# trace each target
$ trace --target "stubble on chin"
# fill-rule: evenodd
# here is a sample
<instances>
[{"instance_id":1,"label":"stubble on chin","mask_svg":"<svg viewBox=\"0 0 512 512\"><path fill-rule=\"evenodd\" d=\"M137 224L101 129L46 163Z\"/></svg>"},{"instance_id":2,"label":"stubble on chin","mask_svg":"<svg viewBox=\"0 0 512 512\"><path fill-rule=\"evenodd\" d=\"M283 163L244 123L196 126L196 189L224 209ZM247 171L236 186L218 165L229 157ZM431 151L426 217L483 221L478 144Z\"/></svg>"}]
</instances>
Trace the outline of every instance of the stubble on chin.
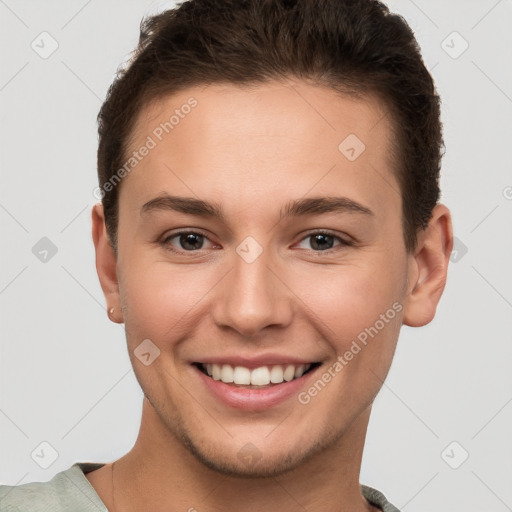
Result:
<instances>
[{"instance_id":1,"label":"stubble on chin","mask_svg":"<svg viewBox=\"0 0 512 512\"><path fill-rule=\"evenodd\" d=\"M279 454L265 454L264 451L260 451L256 461L247 462L243 457L235 456L226 456L221 448L213 449L212 445L208 445L206 439L196 440L187 427L182 416L179 412L173 415L166 414L163 408L155 407L154 402L144 393L145 397L158 415L163 425L172 437L178 441L181 445L201 463L208 468L224 476L249 479L262 479L275 478L292 472L303 467L313 459L332 449L345 433L343 428L336 430L331 427L328 432L323 432L321 436L312 443L309 437L305 438L310 442L309 446L304 446L304 442L292 447L288 452ZM286 420L280 427L282 436L286 440ZM225 432L226 442L229 446L231 437L228 432ZM275 436L280 436L279 428L270 435ZM256 449L257 440L250 444ZM230 449L228 453L233 453Z\"/></svg>"}]
</instances>

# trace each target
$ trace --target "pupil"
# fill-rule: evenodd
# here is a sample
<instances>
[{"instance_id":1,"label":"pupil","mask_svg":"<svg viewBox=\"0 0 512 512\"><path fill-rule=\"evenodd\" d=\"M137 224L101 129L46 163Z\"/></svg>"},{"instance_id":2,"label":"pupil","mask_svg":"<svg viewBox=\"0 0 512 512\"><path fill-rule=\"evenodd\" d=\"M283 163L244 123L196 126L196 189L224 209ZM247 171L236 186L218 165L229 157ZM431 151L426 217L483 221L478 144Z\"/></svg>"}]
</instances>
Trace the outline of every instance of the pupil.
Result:
<instances>
[{"instance_id":1,"label":"pupil","mask_svg":"<svg viewBox=\"0 0 512 512\"><path fill-rule=\"evenodd\" d=\"M313 235L313 242L312 244L313 248L323 250L332 248L332 238L330 235L322 234L317 234ZM327 245L330 247L326 247L322 244L325 244L326 239L331 239L331 243Z\"/></svg>"},{"instance_id":2,"label":"pupil","mask_svg":"<svg viewBox=\"0 0 512 512\"><path fill-rule=\"evenodd\" d=\"M182 234L180 237L180 242L182 246L186 249L190 249L191 250L195 249L199 249L202 244L201 245L203 235L197 234L190 233L186 234ZM187 247L187 244L189 244L193 247Z\"/></svg>"}]
</instances>

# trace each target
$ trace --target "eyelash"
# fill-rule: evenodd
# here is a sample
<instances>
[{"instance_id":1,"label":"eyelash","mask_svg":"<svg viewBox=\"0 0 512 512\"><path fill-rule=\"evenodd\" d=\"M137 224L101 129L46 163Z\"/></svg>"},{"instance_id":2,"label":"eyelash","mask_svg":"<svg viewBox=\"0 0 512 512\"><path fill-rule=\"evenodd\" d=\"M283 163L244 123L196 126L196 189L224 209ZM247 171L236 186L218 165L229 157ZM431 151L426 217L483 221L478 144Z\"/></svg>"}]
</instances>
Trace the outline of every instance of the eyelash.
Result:
<instances>
[{"instance_id":1,"label":"eyelash","mask_svg":"<svg viewBox=\"0 0 512 512\"><path fill-rule=\"evenodd\" d=\"M329 254L337 250L336 247L349 247L354 245L353 241L343 239L329 230L318 229L308 233L299 241L301 242L315 235L321 234L331 237L339 241L339 245L329 249L323 250L318 250L310 249L314 252L320 254ZM167 250L176 254L182 255L185 254L191 254L198 253L201 249L187 251L175 249L169 242L172 239L184 234L192 234L199 235L211 242L207 236L199 231L187 230L183 230L171 234L163 239L160 243Z\"/></svg>"}]
</instances>

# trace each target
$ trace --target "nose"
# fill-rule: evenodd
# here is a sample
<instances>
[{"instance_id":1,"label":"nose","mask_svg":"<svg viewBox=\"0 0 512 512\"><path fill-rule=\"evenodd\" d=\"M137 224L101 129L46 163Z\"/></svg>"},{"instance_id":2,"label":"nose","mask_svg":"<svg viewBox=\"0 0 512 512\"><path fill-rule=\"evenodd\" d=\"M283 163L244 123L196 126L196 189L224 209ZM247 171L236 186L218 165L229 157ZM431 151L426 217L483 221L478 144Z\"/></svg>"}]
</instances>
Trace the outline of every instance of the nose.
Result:
<instances>
[{"instance_id":1,"label":"nose","mask_svg":"<svg viewBox=\"0 0 512 512\"><path fill-rule=\"evenodd\" d=\"M278 267L264 251L254 261L246 260L235 251L230 261L231 268L215 289L212 311L214 323L220 328L232 328L245 337L257 336L262 330L269 327L280 328L286 327L291 323L293 315L293 295Z\"/></svg>"}]
</instances>

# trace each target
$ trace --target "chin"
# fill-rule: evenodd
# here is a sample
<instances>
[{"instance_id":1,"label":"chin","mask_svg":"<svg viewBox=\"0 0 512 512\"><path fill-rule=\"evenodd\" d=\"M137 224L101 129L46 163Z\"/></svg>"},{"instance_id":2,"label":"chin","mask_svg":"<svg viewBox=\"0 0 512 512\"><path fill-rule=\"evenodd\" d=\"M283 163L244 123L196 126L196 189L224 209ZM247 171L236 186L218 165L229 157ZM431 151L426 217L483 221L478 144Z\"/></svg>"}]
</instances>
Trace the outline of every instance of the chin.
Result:
<instances>
[{"instance_id":1,"label":"chin","mask_svg":"<svg viewBox=\"0 0 512 512\"><path fill-rule=\"evenodd\" d=\"M299 436L295 430L292 434L284 431L276 435L274 442L269 442L266 436L254 437L238 448L241 443L235 442L226 435L225 443L219 441L218 435L213 439L204 436L199 440L194 438L188 428L173 429L173 433L185 448L201 463L208 468L218 473L231 477L252 479L276 477L293 471L304 466L308 462L332 447L342 434L332 431L321 437L321 441L313 441L309 435Z\"/></svg>"},{"instance_id":2,"label":"chin","mask_svg":"<svg viewBox=\"0 0 512 512\"><path fill-rule=\"evenodd\" d=\"M303 464L307 455L303 453L299 453L296 448L290 452L284 453L274 453L270 454L262 452L253 444L249 442L240 449L238 453L222 454L220 449L216 454L211 449L205 450L198 446L189 438L185 440L183 440L186 447L203 465L216 472L231 477L254 479L275 477L292 471Z\"/></svg>"}]
</instances>

